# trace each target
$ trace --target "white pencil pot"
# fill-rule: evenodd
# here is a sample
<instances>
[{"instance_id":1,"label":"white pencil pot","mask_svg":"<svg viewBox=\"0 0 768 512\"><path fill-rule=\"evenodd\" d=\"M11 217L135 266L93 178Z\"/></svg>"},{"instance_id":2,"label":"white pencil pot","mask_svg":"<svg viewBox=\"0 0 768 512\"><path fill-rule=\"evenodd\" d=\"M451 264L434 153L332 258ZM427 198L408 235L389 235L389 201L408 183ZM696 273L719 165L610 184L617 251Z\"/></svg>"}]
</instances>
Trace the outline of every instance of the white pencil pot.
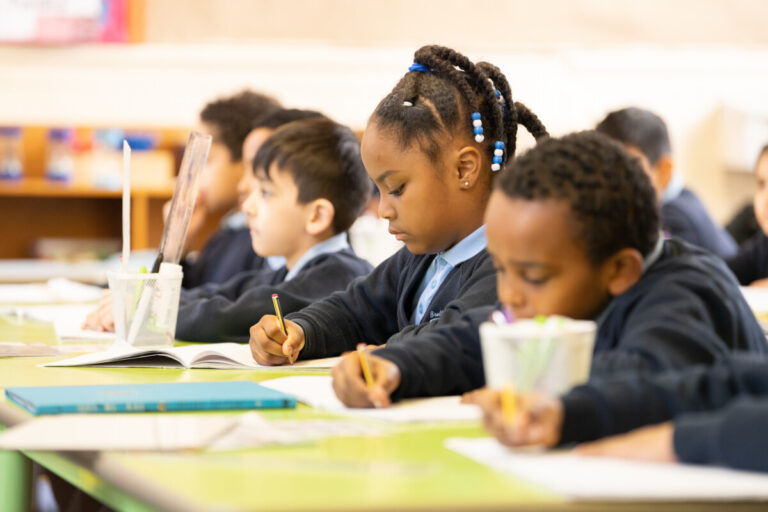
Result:
<instances>
[{"instance_id":1,"label":"white pencil pot","mask_svg":"<svg viewBox=\"0 0 768 512\"><path fill-rule=\"evenodd\" d=\"M591 321L577 321L561 317L549 317L546 321L532 320L522 320L504 325L487 322L480 326L482 354L486 383L491 388L500 389L511 384L519 392L535 390L557 394L565 392L574 386L586 382L589 376L596 329L595 323Z\"/></svg>"},{"instance_id":2,"label":"white pencil pot","mask_svg":"<svg viewBox=\"0 0 768 512\"><path fill-rule=\"evenodd\" d=\"M117 341L135 346L172 346L174 342L183 273L179 265L162 263L159 273L134 273L108 272L108 280L112 303Z\"/></svg>"}]
</instances>

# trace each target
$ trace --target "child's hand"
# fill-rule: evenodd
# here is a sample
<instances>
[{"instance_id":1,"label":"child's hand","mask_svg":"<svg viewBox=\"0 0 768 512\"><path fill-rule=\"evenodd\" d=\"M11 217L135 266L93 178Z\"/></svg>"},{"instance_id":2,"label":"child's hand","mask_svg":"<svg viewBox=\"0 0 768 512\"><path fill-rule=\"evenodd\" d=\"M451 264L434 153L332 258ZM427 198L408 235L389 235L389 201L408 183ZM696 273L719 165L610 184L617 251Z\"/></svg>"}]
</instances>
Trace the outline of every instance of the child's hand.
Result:
<instances>
[{"instance_id":1,"label":"child's hand","mask_svg":"<svg viewBox=\"0 0 768 512\"><path fill-rule=\"evenodd\" d=\"M111 297L109 291L105 291L100 300L98 305L95 310L88 314L85 321L82 326L83 329L88 329L103 332L114 332L114 318Z\"/></svg>"},{"instance_id":2,"label":"child's hand","mask_svg":"<svg viewBox=\"0 0 768 512\"><path fill-rule=\"evenodd\" d=\"M341 358L339 362L331 371L333 387L338 398L346 405L350 407L388 407L391 403L390 395L400 385L401 375L399 369L395 364L385 359L369 354L368 358L374 385L370 391L364 377L359 355L357 351L345 353Z\"/></svg>"},{"instance_id":3,"label":"child's hand","mask_svg":"<svg viewBox=\"0 0 768 512\"><path fill-rule=\"evenodd\" d=\"M764 278L766 279L762 279L752 282L749 286L749 287L762 288L767 288L768 286L768 278Z\"/></svg>"},{"instance_id":4,"label":"child's hand","mask_svg":"<svg viewBox=\"0 0 768 512\"><path fill-rule=\"evenodd\" d=\"M510 423L505 424L501 401L501 395L499 391L484 388L464 395L462 402L477 404L482 410L486 429L492 434L503 444L510 446L541 445L548 447L554 447L560 440L564 413L562 403L559 398L542 393L526 393L515 396L515 413Z\"/></svg>"},{"instance_id":5,"label":"child's hand","mask_svg":"<svg viewBox=\"0 0 768 512\"><path fill-rule=\"evenodd\" d=\"M582 444L576 447L574 451L580 455L592 456L615 457L639 460L661 462L676 462L677 458L674 451L673 441L674 425L670 422L640 428L625 434L613 436L594 442Z\"/></svg>"},{"instance_id":6,"label":"child's hand","mask_svg":"<svg viewBox=\"0 0 768 512\"><path fill-rule=\"evenodd\" d=\"M293 364L304 346L305 340L303 329L297 324L286 319L284 321L288 336L284 334L276 315L264 315L259 322L250 328L250 346L254 360L258 363L264 365L274 365Z\"/></svg>"}]
</instances>

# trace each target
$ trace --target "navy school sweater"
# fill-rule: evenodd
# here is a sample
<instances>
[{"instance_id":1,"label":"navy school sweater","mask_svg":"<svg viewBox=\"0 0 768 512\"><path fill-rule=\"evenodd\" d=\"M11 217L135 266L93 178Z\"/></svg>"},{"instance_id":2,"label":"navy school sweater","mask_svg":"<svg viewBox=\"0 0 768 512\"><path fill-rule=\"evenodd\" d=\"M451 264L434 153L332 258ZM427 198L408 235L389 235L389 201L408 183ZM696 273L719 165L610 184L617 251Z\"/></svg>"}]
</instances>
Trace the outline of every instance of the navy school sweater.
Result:
<instances>
[{"instance_id":1,"label":"navy school sweater","mask_svg":"<svg viewBox=\"0 0 768 512\"><path fill-rule=\"evenodd\" d=\"M299 324L305 332L305 345L299 354L299 359L307 359L334 356L355 348L359 342L375 345L394 343L419 336L434 329L458 321L465 312L476 307L493 304L496 300L495 274L491 260L486 250L459 264L448 274L433 298L419 325L411 324L413 308L418 299L415 292L435 255L414 255L404 248L381 264L367 277L354 282L346 289L295 313L289 314L287 318Z\"/></svg>"},{"instance_id":2,"label":"navy school sweater","mask_svg":"<svg viewBox=\"0 0 768 512\"><path fill-rule=\"evenodd\" d=\"M756 281L761 279L768 278L768 237L761 231L746 242L736 255L726 260L727 264L738 280L741 285L747 286Z\"/></svg>"},{"instance_id":3,"label":"navy school sweater","mask_svg":"<svg viewBox=\"0 0 768 512\"><path fill-rule=\"evenodd\" d=\"M689 243L702 247L721 257L726 258L734 255L737 250L737 246L730 234L721 227L715 224L707 212L703 202L690 190L685 187L677 197L661 206L662 227L670 236L684 240Z\"/></svg>"},{"instance_id":4,"label":"navy school sweater","mask_svg":"<svg viewBox=\"0 0 768 512\"><path fill-rule=\"evenodd\" d=\"M195 261L191 263L182 261L184 275L182 283L184 288L190 289L208 283L223 283L241 272L265 269L269 270L266 260L253 251L249 228L235 228L223 227L212 235L206 243Z\"/></svg>"},{"instance_id":5,"label":"navy school sweater","mask_svg":"<svg viewBox=\"0 0 768 512\"><path fill-rule=\"evenodd\" d=\"M710 364L737 349L764 354L767 350L765 337L739 290L735 279L719 258L697 247L675 239L665 240L661 256L628 291L612 300L602 316L596 335L591 375L595 377L628 371L633 372L645 371L656 372L700 364ZM401 383L393 398L458 394L483 386L484 380L478 326L487 319L494 307L482 307L470 311L458 321L404 341L409 343L391 343L374 353L395 363L401 371Z\"/></svg>"},{"instance_id":6,"label":"navy school sweater","mask_svg":"<svg viewBox=\"0 0 768 512\"><path fill-rule=\"evenodd\" d=\"M217 342L223 341L248 342L250 327L259 321L263 315L274 314L271 295L278 292L283 313L299 310L339 290L343 290L356 278L368 274L373 268L368 262L356 256L350 248L339 251L321 254L311 260L289 281L284 281L288 271L285 267L277 270L265 269L242 273L222 284L209 284L190 290L182 290L176 333L177 340Z\"/></svg>"},{"instance_id":7,"label":"navy school sweater","mask_svg":"<svg viewBox=\"0 0 768 512\"><path fill-rule=\"evenodd\" d=\"M750 353L735 353L711 366L698 366L683 370L653 375L628 375L596 380L575 388L563 396L564 416L561 444L588 441L625 432L646 425L675 419L674 442L675 452L683 462L724 465L744 469L768 471L768 391L768 358Z\"/></svg>"}]
</instances>

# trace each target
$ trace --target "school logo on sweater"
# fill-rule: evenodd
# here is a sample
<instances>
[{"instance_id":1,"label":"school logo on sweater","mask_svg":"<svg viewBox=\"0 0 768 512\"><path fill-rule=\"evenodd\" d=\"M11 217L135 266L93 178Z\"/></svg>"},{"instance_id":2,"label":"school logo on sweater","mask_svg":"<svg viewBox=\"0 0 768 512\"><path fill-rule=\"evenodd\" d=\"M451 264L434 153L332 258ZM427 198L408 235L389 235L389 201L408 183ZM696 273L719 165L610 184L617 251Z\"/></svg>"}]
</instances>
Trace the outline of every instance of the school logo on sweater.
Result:
<instances>
[{"instance_id":1,"label":"school logo on sweater","mask_svg":"<svg viewBox=\"0 0 768 512\"><path fill-rule=\"evenodd\" d=\"M440 310L439 312L431 311L429 313L429 322L435 321L436 320L440 318L444 310Z\"/></svg>"}]
</instances>

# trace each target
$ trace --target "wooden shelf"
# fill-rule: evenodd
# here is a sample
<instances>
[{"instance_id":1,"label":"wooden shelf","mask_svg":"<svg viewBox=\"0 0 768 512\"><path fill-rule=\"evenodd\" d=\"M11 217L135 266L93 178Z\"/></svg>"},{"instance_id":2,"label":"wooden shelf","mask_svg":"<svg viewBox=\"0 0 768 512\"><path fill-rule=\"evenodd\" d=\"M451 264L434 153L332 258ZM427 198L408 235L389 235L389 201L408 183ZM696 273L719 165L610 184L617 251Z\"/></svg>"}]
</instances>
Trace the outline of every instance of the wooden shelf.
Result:
<instances>
[{"instance_id":1,"label":"wooden shelf","mask_svg":"<svg viewBox=\"0 0 768 512\"><path fill-rule=\"evenodd\" d=\"M30 177L17 180L0 180L0 196L33 197L60 197L83 198L122 198L122 190L96 188L85 184L57 182L36 177ZM170 185L163 188L153 188L149 189L135 188L130 192L133 199L145 197L152 198L171 198L174 188Z\"/></svg>"},{"instance_id":2,"label":"wooden shelf","mask_svg":"<svg viewBox=\"0 0 768 512\"><path fill-rule=\"evenodd\" d=\"M36 238L46 237L87 238L119 238L121 234L121 190L98 189L84 184L72 184L52 182L39 177L26 177L17 181L0 181L0 229L4 237L4 243L0 247L0 258L20 258L29 257L29 249ZM164 188L134 189L131 194L131 240L133 249L143 249L157 247L162 233L162 205L173 195L173 189L170 185Z\"/></svg>"}]
</instances>

